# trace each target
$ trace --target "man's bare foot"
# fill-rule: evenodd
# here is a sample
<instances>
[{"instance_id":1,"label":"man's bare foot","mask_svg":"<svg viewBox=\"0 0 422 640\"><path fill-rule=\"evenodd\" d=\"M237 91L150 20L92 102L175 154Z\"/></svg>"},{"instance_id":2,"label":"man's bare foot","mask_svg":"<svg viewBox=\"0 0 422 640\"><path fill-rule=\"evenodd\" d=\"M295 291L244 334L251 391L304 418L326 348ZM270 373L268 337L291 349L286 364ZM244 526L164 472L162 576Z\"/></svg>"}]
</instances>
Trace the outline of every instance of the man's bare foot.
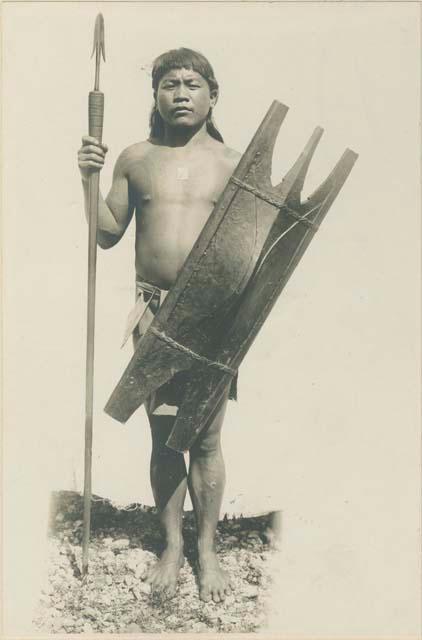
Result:
<instances>
[{"instance_id":1,"label":"man's bare foot","mask_svg":"<svg viewBox=\"0 0 422 640\"><path fill-rule=\"evenodd\" d=\"M212 601L219 602L224 601L226 595L229 595L234 587L230 580L228 573L222 570L219 564L216 554L213 550L209 550L199 554L198 564L200 599L206 602Z\"/></svg>"},{"instance_id":2,"label":"man's bare foot","mask_svg":"<svg viewBox=\"0 0 422 640\"><path fill-rule=\"evenodd\" d=\"M184 564L184 558L182 550L178 549L171 549L167 547L164 551L161 557L157 562L150 570L145 578L146 582L151 585L151 592L159 592L169 598L175 595L178 577L180 570Z\"/></svg>"}]
</instances>

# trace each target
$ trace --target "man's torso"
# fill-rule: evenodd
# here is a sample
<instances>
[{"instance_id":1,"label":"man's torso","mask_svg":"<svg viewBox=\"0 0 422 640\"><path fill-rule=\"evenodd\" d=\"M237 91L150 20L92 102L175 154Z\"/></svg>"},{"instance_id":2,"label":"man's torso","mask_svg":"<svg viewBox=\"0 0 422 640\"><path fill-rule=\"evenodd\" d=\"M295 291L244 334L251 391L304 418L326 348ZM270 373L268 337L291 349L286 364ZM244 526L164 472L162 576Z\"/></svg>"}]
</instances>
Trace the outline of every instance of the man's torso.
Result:
<instances>
[{"instance_id":1,"label":"man's torso","mask_svg":"<svg viewBox=\"0 0 422 640\"><path fill-rule=\"evenodd\" d=\"M182 266L240 158L240 154L229 149L224 145L208 138L204 144L184 147L166 147L147 142L137 144L130 148L127 172L130 199L136 210L136 269L137 276L167 290L174 282Z\"/></svg>"}]
</instances>

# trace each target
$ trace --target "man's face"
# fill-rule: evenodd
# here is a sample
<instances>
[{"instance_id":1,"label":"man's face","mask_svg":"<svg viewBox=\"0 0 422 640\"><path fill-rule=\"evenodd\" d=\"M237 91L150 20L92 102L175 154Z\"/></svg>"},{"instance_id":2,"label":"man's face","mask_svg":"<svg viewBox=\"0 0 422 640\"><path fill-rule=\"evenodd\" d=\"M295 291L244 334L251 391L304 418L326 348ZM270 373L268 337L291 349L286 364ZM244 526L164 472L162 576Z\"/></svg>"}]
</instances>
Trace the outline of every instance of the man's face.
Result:
<instances>
[{"instance_id":1,"label":"man's face","mask_svg":"<svg viewBox=\"0 0 422 640\"><path fill-rule=\"evenodd\" d=\"M171 127L195 127L204 123L211 108L215 106L217 96L216 92L211 92L207 81L198 73L190 69L172 69L161 78L156 94L156 101L157 107L164 121Z\"/></svg>"}]
</instances>

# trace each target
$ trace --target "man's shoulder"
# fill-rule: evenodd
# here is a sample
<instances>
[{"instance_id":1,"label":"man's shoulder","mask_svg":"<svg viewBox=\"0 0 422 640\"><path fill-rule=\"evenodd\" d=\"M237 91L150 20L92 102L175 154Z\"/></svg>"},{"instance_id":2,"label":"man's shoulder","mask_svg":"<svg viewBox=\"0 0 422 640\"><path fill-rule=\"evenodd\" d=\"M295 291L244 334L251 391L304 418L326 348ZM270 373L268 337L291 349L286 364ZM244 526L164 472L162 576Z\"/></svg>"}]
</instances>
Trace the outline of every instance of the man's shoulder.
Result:
<instances>
[{"instance_id":1,"label":"man's shoulder","mask_svg":"<svg viewBox=\"0 0 422 640\"><path fill-rule=\"evenodd\" d=\"M224 145L225 149L225 155L228 162L232 164L237 165L242 155L240 152Z\"/></svg>"},{"instance_id":2,"label":"man's shoulder","mask_svg":"<svg viewBox=\"0 0 422 640\"><path fill-rule=\"evenodd\" d=\"M223 162L230 166L234 168L238 163L240 159L242 154L235 150L229 147L225 144L217 141L213 141L212 145L215 152Z\"/></svg>"},{"instance_id":3,"label":"man's shoulder","mask_svg":"<svg viewBox=\"0 0 422 640\"><path fill-rule=\"evenodd\" d=\"M239 160L242 154L236 150L230 147L223 143L220 144L223 148L222 150L224 154L227 158L229 160Z\"/></svg>"},{"instance_id":4,"label":"man's shoulder","mask_svg":"<svg viewBox=\"0 0 422 640\"><path fill-rule=\"evenodd\" d=\"M128 165L135 160L138 162L146 158L151 151L152 145L149 140L139 142L135 143L125 148L120 154L118 160L123 166Z\"/></svg>"}]
</instances>

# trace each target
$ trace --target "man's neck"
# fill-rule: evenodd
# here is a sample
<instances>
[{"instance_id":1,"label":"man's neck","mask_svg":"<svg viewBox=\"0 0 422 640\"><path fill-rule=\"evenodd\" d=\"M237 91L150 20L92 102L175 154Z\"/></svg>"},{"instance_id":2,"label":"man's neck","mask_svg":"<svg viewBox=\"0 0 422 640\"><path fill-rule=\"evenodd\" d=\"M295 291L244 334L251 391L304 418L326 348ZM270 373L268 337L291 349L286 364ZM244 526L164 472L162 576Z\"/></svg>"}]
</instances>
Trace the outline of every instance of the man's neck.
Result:
<instances>
[{"instance_id":1,"label":"man's neck","mask_svg":"<svg viewBox=\"0 0 422 640\"><path fill-rule=\"evenodd\" d=\"M164 134L162 141L166 146L177 147L195 146L204 142L208 136L206 125L204 122L198 129L187 127L168 127L166 124Z\"/></svg>"}]
</instances>

